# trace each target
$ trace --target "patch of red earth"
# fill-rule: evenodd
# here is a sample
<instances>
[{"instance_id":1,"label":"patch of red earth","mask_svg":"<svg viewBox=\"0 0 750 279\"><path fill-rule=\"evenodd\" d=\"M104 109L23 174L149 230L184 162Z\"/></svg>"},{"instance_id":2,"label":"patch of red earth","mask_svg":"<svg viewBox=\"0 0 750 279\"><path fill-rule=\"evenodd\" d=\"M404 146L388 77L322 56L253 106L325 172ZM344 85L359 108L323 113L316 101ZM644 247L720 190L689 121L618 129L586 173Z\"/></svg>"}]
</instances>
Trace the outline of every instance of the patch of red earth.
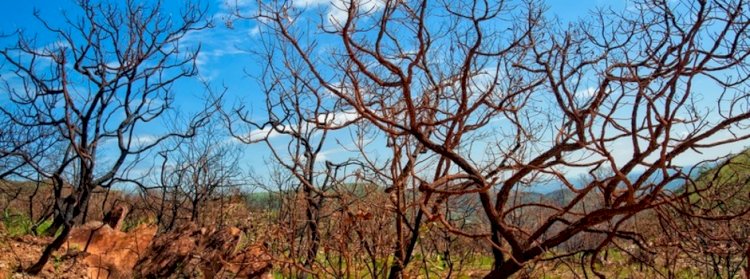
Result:
<instances>
[{"instance_id":1,"label":"patch of red earth","mask_svg":"<svg viewBox=\"0 0 750 279\"><path fill-rule=\"evenodd\" d=\"M51 237L35 237L31 236L15 237L10 237L4 234L4 230L0 227L0 278L88 278L88 273L85 264L77 256L67 254L62 251L55 252L51 260L44 267L40 274L36 276L32 276L18 272L22 268L32 265L40 256L44 247L53 240Z\"/></svg>"},{"instance_id":2,"label":"patch of red earth","mask_svg":"<svg viewBox=\"0 0 750 279\"><path fill-rule=\"evenodd\" d=\"M156 233L156 227L142 225L127 233L117 230L112 229L109 225L98 222L91 222L73 229L68 239L67 246L69 250L78 250L83 252L82 259L88 266L88 273L90 278L127 278L131 277L130 272L135 264L142 256L150 244Z\"/></svg>"},{"instance_id":3,"label":"patch of red earth","mask_svg":"<svg viewBox=\"0 0 750 279\"><path fill-rule=\"evenodd\" d=\"M271 264L271 258L263 245L250 245L246 247L241 247L242 232L238 228L232 227L219 229L209 228L199 228L193 224L189 224L155 238L145 255L140 259L134 268L134 276L145 278L270 278Z\"/></svg>"},{"instance_id":4,"label":"patch of red earth","mask_svg":"<svg viewBox=\"0 0 750 279\"><path fill-rule=\"evenodd\" d=\"M45 246L52 241L52 238L26 236L17 238L6 237L0 227L0 278L168 278L271 278L271 259L265 246L256 244L244 246L242 230L232 227L219 229L213 228L199 228L192 224L187 225L170 232L156 236L156 226L141 226L127 233L113 229L108 225L98 222L91 222L73 229L63 249L56 251L39 276L33 277L16 272L20 268L29 266L37 260Z\"/></svg>"}]
</instances>

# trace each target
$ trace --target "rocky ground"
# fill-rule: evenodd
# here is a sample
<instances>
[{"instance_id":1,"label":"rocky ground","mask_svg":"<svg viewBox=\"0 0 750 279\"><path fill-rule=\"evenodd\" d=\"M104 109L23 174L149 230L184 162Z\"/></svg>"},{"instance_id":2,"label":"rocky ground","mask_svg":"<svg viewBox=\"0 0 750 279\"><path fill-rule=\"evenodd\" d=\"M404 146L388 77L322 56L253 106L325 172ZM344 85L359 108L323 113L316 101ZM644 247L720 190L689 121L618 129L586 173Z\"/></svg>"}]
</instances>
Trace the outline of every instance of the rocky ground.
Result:
<instances>
[{"instance_id":1,"label":"rocky ground","mask_svg":"<svg viewBox=\"0 0 750 279\"><path fill-rule=\"evenodd\" d=\"M46 244L53 240L49 237L36 237L30 236L14 237L10 237L6 234L4 229L0 227L0 270L0 278L89 278L87 266L75 253L69 255L66 248L54 253L52 258L38 276L32 276L18 272L18 270L32 265L37 258L41 255L42 250Z\"/></svg>"},{"instance_id":2,"label":"rocky ground","mask_svg":"<svg viewBox=\"0 0 750 279\"><path fill-rule=\"evenodd\" d=\"M269 278L271 269L271 260L262 244L250 244L243 238L243 234L238 228L199 228L191 224L186 225L170 233L156 235L156 227L144 225L127 232L112 229L109 225L98 222L91 222L74 229L64 247L56 251L39 276L31 276L17 271L29 266L38 258L46 244L53 240L49 237L37 237L31 236L9 237L0 226L0 268L0 278L131 278L136 277L161 278Z\"/></svg>"}]
</instances>

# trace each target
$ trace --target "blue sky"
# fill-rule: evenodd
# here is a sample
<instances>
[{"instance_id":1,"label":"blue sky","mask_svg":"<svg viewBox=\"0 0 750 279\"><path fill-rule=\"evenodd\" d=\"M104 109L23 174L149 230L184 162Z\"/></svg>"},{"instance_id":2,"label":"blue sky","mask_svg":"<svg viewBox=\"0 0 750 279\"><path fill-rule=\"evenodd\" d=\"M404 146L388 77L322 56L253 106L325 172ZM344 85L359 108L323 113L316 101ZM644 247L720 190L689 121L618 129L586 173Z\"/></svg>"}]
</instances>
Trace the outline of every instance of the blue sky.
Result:
<instances>
[{"instance_id":1,"label":"blue sky","mask_svg":"<svg viewBox=\"0 0 750 279\"><path fill-rule=\"evenodd\" d=\"M227 21L230 10L227 1L206 0L202 3L207 6L209 14L213 17L214 28L189 34L186 40L193 45L201 44L201 53L198 58L198 63L200 79L209 82L213 88L219 90L223 87L227 88L226 103L230 106L242 103L251 108L252 117L256 119L264 119L264 96L256 79L251 77L258 74L262 66L251 53L258 45L258 24L250 20L237 20ZM49 20L52 25L63 26L61 14L68 13L74 16L81 10L71 1L30 0L26 1L6 1L0 13L0 31L6 34L18 30L23 30L27 35L38 34L38 45L53 43L55 39L42 29L37 19L32 16L34 10L38 9L41 17ZM626 10L630 3L626 0L594 0L586 1L564 0L548 0L549 14L559 18L561 24L587 17L592 9L609 6L616 10ZM174 89L177 93L177 103L180 111L189 112L199 109L204 92L200 83L194 80L177 83ZM252 167L262 174L266 165L264 161L270 155L264 143L244 147L245 152L244 167ZM329 0L298 0L294 5L314 10L320 15L336 15ZM342 151L347 147L345 143L339 145L331 140L324 150L325 159L338 160L344 159L351 154ZM236 4L240 11L247 14L253 14L255 1L245 0L228 0L230 4ZM742 145L736 144L716 149L715 154L724 154L741 150ZM181 1L164 1L164 11L177 13ZM333 135L339 138L349 138L345 131L340 131ZM14 40L6 38L2 40L2 47ZM145 140L152 135L147 131L142 134ZM313 22L320 21L320 17L308 19ZM160 127L150 127L151 131L158 131ZM376 144L384 145L381 141Z\"/></svg>"}]
</instances>

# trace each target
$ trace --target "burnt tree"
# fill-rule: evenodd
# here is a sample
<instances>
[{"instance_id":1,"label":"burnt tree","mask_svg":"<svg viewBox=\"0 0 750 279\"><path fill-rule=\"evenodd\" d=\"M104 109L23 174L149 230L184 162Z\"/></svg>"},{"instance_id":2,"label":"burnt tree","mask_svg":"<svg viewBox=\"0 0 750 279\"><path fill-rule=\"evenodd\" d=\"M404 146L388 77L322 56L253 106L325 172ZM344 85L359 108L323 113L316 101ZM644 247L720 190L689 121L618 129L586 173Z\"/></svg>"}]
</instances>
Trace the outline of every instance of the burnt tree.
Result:
<instances>
[{"instance_id":1,"label":"burnt tree","mask_svg":"<svg viewBox=\"0 0 750 279\"><path fill-rule=\"evenodd\" d=\"M410 142L416 151L432 153L438 160L430 172L413 172L406 163L403 181L413 181L420 194L419 214L431 222L439 222L453 233L486 240L495 260L488 278L507 278L534 261L549 260L549 252L580 234L596 234L596 246L584 248L592 255L590 265L596 275L604 277L593 265L597 255L615 239L642 245L642 237L625 226L636 214L685 199L690 193L675 194L668 187L694 179L680 161L710 149L750 139L746 129L750 112L745 104L748 100L749 6L745 1L718 0L712 1L641 1L626 11L595 10L592 16L560 29L559 22L547 15L539 1L340 1L318 25L323 29L311 36L304 20L319 19L311 10L294 9L286 0L260 4L260 22L279 43L266 51L283 53L303 63L273 62L291 72L306 71L301 84L323 88L394 142ZM479 199L487 227L484 232L462 231L441 211L447 198L470 195ZM539 202L516 197L520 190L541 183L555 183L565 194L556 202ZM541 216L532 222L515 222L519 212L532 210ZM408 259L409 241L398 244L399 258ZM574 174L585 174L586 181L578 184L569 178ZM390 277L399 277L403 267L393 266ZM403 185L394 183L396 192ZM552 259L567 255L555 254Z\"/></svg>"},{"instance_id":2,"label":"burnt tree","mask_svg":"<svg viewBox=\"0 0 750 279\"><path fill-rule=\"evenodd\" d=\"M15 126L51 131L47 138L54 138L61 151L55 156L41 158L32 154L18 154L17 158L21 158L53 186L55 197L50 203L54 203L53 232L59 228L63 231L45 249L37 263L25 270L32 275L40 272L52 253L63 244L75 220L86 212L90 195L98 187L110 187L122 173L123 166L128 164L169 137L192 137L194 128L202 123L205 116L199 115L182 131L151 135L140 128L155 122L172 109L175 96L172 86L176 81L196 74L195 60L198 47L191 49L180 43L187 33L209 27L203 8L187 3L178 15L169 16L162 12L161 3L145 5L133 2L115 3L82 0L77 2L80 11L65 16L65 26L53 26L36 12L35 16L54 40L39 46L35 39L21 32L15 45L0 51L5 67L11 69L20 85L9 86L5 93L11 104L1 109L3 115Z\"/></svg>"}]
</instances>

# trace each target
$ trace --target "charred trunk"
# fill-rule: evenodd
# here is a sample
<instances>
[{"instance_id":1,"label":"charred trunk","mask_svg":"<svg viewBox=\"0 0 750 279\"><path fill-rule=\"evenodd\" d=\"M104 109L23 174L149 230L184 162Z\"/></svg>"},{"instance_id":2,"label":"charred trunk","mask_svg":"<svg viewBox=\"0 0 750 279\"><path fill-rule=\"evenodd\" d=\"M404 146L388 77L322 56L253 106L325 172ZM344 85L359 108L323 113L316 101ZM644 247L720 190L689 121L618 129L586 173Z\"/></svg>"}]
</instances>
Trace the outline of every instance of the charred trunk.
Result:
<instances>
[{"instance_id":1,"label":"charred trunk","mask_svg":"<svg viewBox=\"0 0 750 279\"><path fill-rule=\"evenodd\" d=\"M522 266L514 261L505 261L503 264L497 265L497 261L490 272L483 278L488 279L503 279L508 278L519 271Z\"/></svg>"},{"instance_id":2,"label":"charred trunk","mask_svg":"<svg viewBox=\"0 0 750 279\"><path fill-rule=\"evenodd\" d=\"M320 244L320 234L318 224L319 218L319 211L321 200L316 201L313 197L313 192L309 186L305 186L303 191L307 205L306 213L306 219L307 217L310 236L310 245L306 253L303 265L306 269L311 270L316 259ZM302 278L307 278L308 274L303 271L301 275Z\"/></svg>"},{"instance_id":3,"label":"charred trunk","mask_svg":"<svg viewBox=\"0 0 750 279\"><path fill-rule=\"evenodd\" d=\"M62 232L51 243L46 246L42 254L36 263L24 271L32 275L37 275L48 261L54 251L58 250L66 240L72 228L75 218L81 215L82 211L85 210L91 191L88 185L86 186L81 185L81 191L77 194L78 200L74 196L75 193L71 193L65 200L65 208L64 212L56 217L56 222L62 223Z\"/></svg>"},{"instance_id":4,"label":"charred trunk","mask_svg":"<svg viewBox=\"0 0 750 279\"><path fill-rule=\"evenodd\" d=\"M36 263L30 267L25 270L25 272L32 275L36 275L40 273L46 263L47 263L53 252L60 248L66 240L71 229L71 225L63 224L63 229L60 235L57 236L53 241L53 242L46 246L42 254Z\"/></svg>"},{"instance_id":5,"label":"charred trunk","mask_svg":"<svg viewBox=\"0 0 750 279\"><path fill-rule=\"evenodd\" d=\"M394 262L390 269L389 275L389 279L401 278L399 277L403 271L404 267L408 265L411 260L412 255L417 242L419 238L419 234L421 222L423 215L421 210L417 212L417 215L415 221L414 229L411 233L410 241L407 246L404 250L402 256L400 248L396 250L396 259L403 257L401 264Z\"/></svg>"}]
</instances>

